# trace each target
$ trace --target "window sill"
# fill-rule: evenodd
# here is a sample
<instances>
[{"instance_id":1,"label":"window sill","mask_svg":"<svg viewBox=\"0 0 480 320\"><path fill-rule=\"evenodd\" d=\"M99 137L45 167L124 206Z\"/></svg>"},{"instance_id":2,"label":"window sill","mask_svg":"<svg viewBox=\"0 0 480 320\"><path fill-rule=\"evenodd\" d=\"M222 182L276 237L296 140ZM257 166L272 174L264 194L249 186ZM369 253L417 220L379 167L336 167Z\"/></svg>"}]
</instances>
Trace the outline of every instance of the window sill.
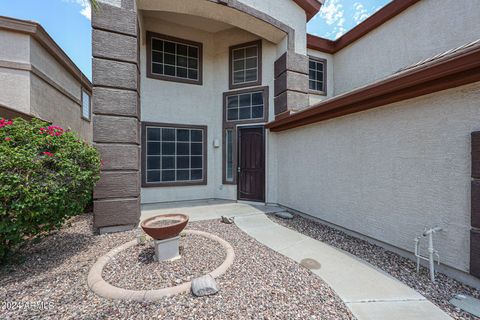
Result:
<instances>
[{"instance_id":1,"label":"window sill","mask_svg":"<svg viewBox=\"0 0 480 320\"><path fill-rule=\"evenodd\" d=\"M327 93L326 92L313 90L310 89L308 92L310 94L321 96L327 96Z\"/></svg>"},{"instance_id":2,"label":"window sill","mask_svg":"<svg viewBox=\"0 0 480 320\"><path fill-rule=\"evenodd\" d=\"M195 80L172 77L154 74L150 72L147 73L147 78L151 79L167 81L172 82L197 85L203 86L203 82L202 79L198 80Z\"/></svg>"},{"instance_id":3,"label":"window sill","mask_svg":"<svg viewBox=\"0 0 480 320\"><path fill-rule=\"evenodd\" d=\"M182 182L162 183L148 183L142 182L142 188L153 188L172 187L191 186L203 186L207 185L207 180L204 180L204 181L197 182L199 181L192 182L184 181L186 182Z\"/></svg>"},{"instance_id":4,"label":"window sill","mask_svg":"<svg viewBox=\"0 0 480 320\"><path fill-rule=\"evenodd\" d=\"M235 84L231 83L229 85L229 90L233 90L245 88L250 88L257 87L262 85L261 81L257 81L255 82L251 82L239 84Z\"/></svg>"}]
</instances>

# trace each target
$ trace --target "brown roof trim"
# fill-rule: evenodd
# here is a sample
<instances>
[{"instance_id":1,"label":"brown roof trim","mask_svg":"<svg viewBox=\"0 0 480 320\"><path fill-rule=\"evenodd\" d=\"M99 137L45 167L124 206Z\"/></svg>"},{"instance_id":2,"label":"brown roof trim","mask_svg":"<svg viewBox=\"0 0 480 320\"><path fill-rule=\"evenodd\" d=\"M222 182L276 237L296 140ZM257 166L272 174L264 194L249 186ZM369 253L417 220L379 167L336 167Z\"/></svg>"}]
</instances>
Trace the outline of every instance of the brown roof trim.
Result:
<instances>
[{"instance_id":1,"label":"brown roof trim","mask_svg":"<svg viewBox=\"0 0 480 320\"><path fill-rule=\"evenodd\" d=\"M282 131L322 121L378 107L459 86L480 81L480 45L476 45L444 57L395 74L385 79L324 101L302 111L269 123L266 127L275 132Z\"/></svg>"},{"instance_id":2,"label":"brown roof trim","mask_svg":"<svg viewBox=\"0 0 480 320\"><path fill-rule=\"evenodd\" d=\"M307 34L307 48L314 50L332 54L336 53L338 51L336 48L336 42L332 40L327 39L312 35L313 34Z\"/></svg>"},{"instance_id":3,"label":"brown roof trim","mask_svg":"<svg viewBox=\"0 0 480 320\"><path fill-rule=\"evenodd\" d=\"M333 54L346 47L381 25L388 21L421 0L394 0L388 4L338 39L334 41L326 39L309 34L307 36L307 48L328 53Z\"/></svg>"},{"instance_id":4,"label":"brown roof trim","mask_svg":"<svg viewBox=\"0 0 480 320\"><path fill-rule=\"evenodd\" d=\"M307 21L308 21L316 15L319 11L322 5L322 2L318 0L292 0L303 9L305 10L307 17Z\"/></svg>"},{"instance_id":5,"label":"brown roof trim","mask_svg":"<svg viewBox=\"0 0 480 320\"><path fill-rule=\"evenodd\" d=\"M31 36L41 44L62 66L80 82L82 86L91 92L92 90L92 84L89 80L54 40L50 36L41 25L36 22L18 19L2 16L0 16L0 30L5 30L27 34Z\"/></svg>"}]
</instances>

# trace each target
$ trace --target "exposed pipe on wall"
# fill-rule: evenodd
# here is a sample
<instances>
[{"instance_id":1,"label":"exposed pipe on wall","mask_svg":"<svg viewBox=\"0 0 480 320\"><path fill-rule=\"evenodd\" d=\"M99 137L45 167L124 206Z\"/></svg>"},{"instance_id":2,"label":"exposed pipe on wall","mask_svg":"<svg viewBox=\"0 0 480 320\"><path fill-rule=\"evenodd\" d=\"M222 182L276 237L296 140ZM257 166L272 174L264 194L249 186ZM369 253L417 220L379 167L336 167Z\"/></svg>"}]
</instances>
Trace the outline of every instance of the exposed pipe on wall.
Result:
<instances>
[{"instance_id":1,"label":"exposed pipe on wall","mask_svg":"<svg viewBox=\"0 0 480 320\"><path fill-rule=\"evenodd\" d=\"M433 242L433 237L434 233L442 231L442 227L437 227L428 229L426 227L422 234L423 238L428 236L428 257L420 255L419 250L420 241L421 237L417 237L414 239L415 245L415 255L417 259L417 263L416 268L418 274L420 267L420 260L424 260L429 262L429 268L430 278L431 282L435 282L435 255L437 258L438 265L440 265L440 257L438 251L434 249Z\"/></svg>"}]
</instances>

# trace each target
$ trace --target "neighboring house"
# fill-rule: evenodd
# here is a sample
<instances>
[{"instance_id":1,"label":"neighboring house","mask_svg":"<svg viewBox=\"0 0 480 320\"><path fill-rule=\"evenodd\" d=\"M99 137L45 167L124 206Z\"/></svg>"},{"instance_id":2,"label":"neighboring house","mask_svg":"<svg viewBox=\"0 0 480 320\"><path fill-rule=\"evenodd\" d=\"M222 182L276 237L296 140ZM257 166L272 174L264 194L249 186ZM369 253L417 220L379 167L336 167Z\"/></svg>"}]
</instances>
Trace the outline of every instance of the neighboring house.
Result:
<instances>
[{"instance_id":1,"label":"neighboring house","mask_svg":"<svg viewBox=\"0 0 480 320\"><path fill-rule=\"evenodd\" d=\"M35 22L15 19L0 16L0 117L12 118L21 117L28 119L35 117L66 128L70 128L86 141L92 142L91 99L92 84L39 24Z\"/></svg>"},{"instance_id":2,"label":"neighboring house","mask_svg":"<svg viewBox=\"0 0 480 320\"><path fill-rule=\"evenodd\" d=\"M442 270L460 279L479 285L475 277L480 277L480 243L477 231L480 214L477 185L470 189L472 172L480 169L472 165L470 133L480 130L480 42L480 3L476 0L395 0L334 42L306 34L306 22L319 10L321 3L315 0L122 0L102 0L100 11L93 14L93 105L94 141L105 162L101 179L95 190L95 227L106 230L126 229L138 224L141 204L215 198L279 204L315 217L411 257L415 238L427 227L440 226L445 230L436 235L435 245L445 266Z\"/></svg>"}]
</instances>

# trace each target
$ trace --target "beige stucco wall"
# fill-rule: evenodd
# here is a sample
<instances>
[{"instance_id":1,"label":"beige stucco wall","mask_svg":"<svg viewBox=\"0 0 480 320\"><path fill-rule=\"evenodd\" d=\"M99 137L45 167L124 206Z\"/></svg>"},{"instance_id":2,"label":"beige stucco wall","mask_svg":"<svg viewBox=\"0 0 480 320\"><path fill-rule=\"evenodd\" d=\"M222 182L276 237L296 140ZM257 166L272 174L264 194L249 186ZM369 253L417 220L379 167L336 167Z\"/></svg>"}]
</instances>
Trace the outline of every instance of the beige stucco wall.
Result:
<instances>
[{"instance_id":1,"label":"beige stucco wall","mask_svg":"<svg viewBox=\"0 0 480 320\"><path fill-rule=\"evenodd\" d=\"M29 35L18 32L0 30L0 105L27 115L33 116L73 130L78 133L80 137L90 142L92 141L92 123L81 118L81 96L82 84L58 62L39 42ZM44 74L40 77L36 76L37 72Z\"/></svg>"},{"instance_id":2,"label":"beige stucco wall","mask_svg":"<svg viewBox=\"0 0 480 320\"><path fill-rule=\"evenodd\" d=\"M28 65L29 59L30 41L27 35L6 31L0 31L0 104L6 107L13 108L22 113L29 113L30 102L29 89L30 83L29 72L25 70L15 69L11 69L16 65L20 67Z\"/></svg>"},{"instance_id":3,"label":"beige stucco wall","mask_svg":"<svg viewBox=\"0 0 480 320\"><path fill-rule=\"evenodd\" d=\"M16 62L25 63L29 62L30 56L30 36L20 33L3 30L0 33L0 60Z\"/></svg>"},{"instance_id":4,"label":"beige stucco wall","mask_svg":"<svg viewBox=\"0 0 480 320\"><path fill-rule=\"evenodd\" d=\"M335 73L335 94L339 94L394 73L401 68L480 38L480 6L478 0L422 0L405 11L334 55Z\"/></svg>"},{"instance_id":5,"label":"beige stucco wall","mask_svg":"<svg viewBox=\"0 0 480 320\"><path fill-rule=\"evenodd\" d=\"M204 186L193 186L150 188L141 188L142 203L148 203L211 198L236 199L236 187L231 185L222 185L222 148L213 148L213 140L218 139L221 143L223 136L223 92L229 91L228 86L228 63L230 46L255 40L259 38L250 33L234 28L215 33L211 33L159 20L146 17L144 21L143 29L203 43L203 86L146 78L146 47L144 43L141 48L141 100L142 104L141 121L180 124L208 125L208 133L207 149L208 161L208 184ZM269 86L270 95L269 110L270 118L273 119L273 63L276 57L276 45L264 40L262 47L262 71L263 85ZM269 175L273 175L272 166L268 165Z\"/></svg>"},{"instance_id":6,"label":"beige stucco wall","mask_svg":"<svg viewBox=\"0 0 480 320\"><path fill-rule=\"evenodd\" d=\"M199 0L195 1L187 0L178 0L174 1L166 0L137 0L138 9L142 10L172 12L202 17L225 23L234 25L240 29L246 30L260 37L281 45L278 48L277 56L282 55L287 48L287 44L286 37L288 29L295 30L293 42L295 46L295 51L302 54L306 54L306 15L304 10L302 9L291 0L236 0L231 5L234 7L244 5L248 7L247 9L238 10L209 0ZM259 12L262 18L257 18L255 15ZM274 26L278 21L282 26ZM276 20L274 24L271 19Z\"/></svg>"},{"instance_id":7,"label":"beige stucco wall","mask_svg":"<svg viewBox=\"0 0 480 320\"><path fill-rule=\"evenodd\" d=\"M278 191L281 204L409 251L413 250L413 238L421 234L425 226L440 226L446 230L435 236L435 246L439 251L442 263L467 272L469 265L470 194L470 132L480 130L480 83L471 85L445 91L287 131L276 134L278 142Z\"/></svg>"},{"instance_id":8,"label":"beige stucco wall","mask_svg":"<svg viewBox=\"0 0 480 320\"><path fill-rule=\"evenodd\" d=\"M49 54L45 48L38 43L35 39L31 38L30 53L30 58L31 64L48 77L77 99L81 99L81 84L53 57Z\"/></svg>"},{"instance_id":9,"label":"beige stucco wall","mask_svg":"<svg viewBox=\"0 0 480 320\"><path fill-rule=\"evenodd\" d=\"M53 88L42 79L33 74L32 73L31 78L30 94L31 98L31 115L46 120L51 121L53 125L58 125L64 128L68 128L75 132L83 139L91 143L93 136L92 123L82 119L82 110L77 103L68 98L57 90Z\"/></svg>"},{"instance_id":10,"label":"beige stucco wall","mask_svg":"<svg viewBox=\"0 0 480 320\"><path fill-rule=\"evenodd\" d=\"M247 5L256 9L280 21L295 30L295 51L302 54L306 54L306 15L305 11L292 0L239 0Z\"/></svg>"},{"instance_id":11,"label":"beige stucco wall","mask_svg":"<svg viewBox=\"0 0 480 320\"><path fill-rule=\"evenodd\" d=\"M0 105L4 106L22 113L29 114L30 110L30 71L18 70L0 67Z\"/></svg>"}]
</instances>

